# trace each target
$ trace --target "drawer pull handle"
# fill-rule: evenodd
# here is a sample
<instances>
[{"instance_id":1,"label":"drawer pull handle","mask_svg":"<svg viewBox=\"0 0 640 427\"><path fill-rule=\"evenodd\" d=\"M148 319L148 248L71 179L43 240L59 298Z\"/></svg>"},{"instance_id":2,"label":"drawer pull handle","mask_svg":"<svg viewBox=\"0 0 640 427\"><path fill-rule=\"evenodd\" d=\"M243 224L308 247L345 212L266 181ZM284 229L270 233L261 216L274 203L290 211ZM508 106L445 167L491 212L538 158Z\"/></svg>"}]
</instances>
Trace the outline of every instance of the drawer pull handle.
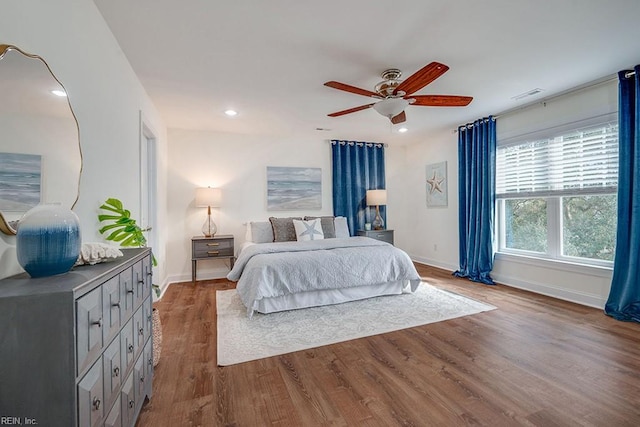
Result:
<instances>
[{"instance_id":1,"label":"drawer pull handle","mask_svg":"<svg viewBox=\"0 0 640 427\"><path fill-rule=\"evenodd\" d=\"M114 303L113 302L112 307L120 307L120 303L118 302Z\"/></svg>"},{"instance_id":2,"label":"drawer pull handle","mask_svg":"<svg viewBox=\"0 0 640 427\"><path fill-rule=\"evenodd\" d=\"M152 276L153 275L152 271L148 271L150 272L147 272L147 276Z\"/></svg>"},{"instance_id":3,"label":"drawer pull handle","mask_svg":"<svg viewBox=\"0 0 640 427\"><path fill-rule=\"evenodd\" d=\"M144 376L141 376L140 378L140 382L143 383L144 383Z\"/></svg>"},{"instance_id":4,"label":"drawer pull handle","mask_svg":"<svg viewBox=\"0 0 640 427\"><path fill-rule=\"evenodd\" d=\"M129 290L128 288L126 292L129 294L133 294L134 292L134 290L132 289Z\"/></svg>"},{"instance_id":5,"label":"drawer pull handle","mask_svg":"<svg viewBox=\"0 0 640 427\"><path fill-rule=\"evenodd\" d=\"M144 279L139 279L137 283L139 284L143 284L144 283Z\"/></svg>"},{"instance_id":6,"label":"drawer pull handle","mask_svg":"<svg viewBox=\"0 0 640 427\"><path fill-rule=\"evenodd\" d=\"M150 358L148 360L148 365L149 365L151 366L153 362L153 360L154 359Z\"/></svg>"},{"instance_id":7,"label":"drawer pull handle","mask_svg":"<svg viewBox=\"0 0 640 427\"><path fill-rule=\"evenodd\" d=\"M95 410L99 410L101 403L100 399L99 399L96 397L94 397L92 404Z\"/></svg>"},{"instance_id":8,"label":"drawer pull handle","mask_svg":"<svg viewBox=\"0 0 640 427\"><path fill-rule=\"evenodd\" d=\"M128 404L129 406L129 408L134 408L135 404L134 400L129 400Z\"/></svg>"},{"instance_id":9,"label":"drawer pull handle","mask_svg":"<svg viewBox=\"0 0 640 427\"><path fill-rule=\"evenodd\" d=\"M217 243L207 243L207 246L218 246L221 244Z\"/></svg>"},{"instance_id":10,"label":"drawer pull handle","mask_svg":"<svg viewBox=\"0 0 640 427\"><path fill-rule=\"evenodd\" d=\"M219 253L219 251L208 251L207 253L210 255L218 255Z\"/></svg>"},{"instance_id":11,"label":"drawer pull handle","mask_svg":"<svg viewBox=\"0 0 640 427\"><path fill-rule=\"evenodd\" d=\"M141 328L139 328L139 335L144 335L144 330L141 326Z\"/></svg>"},{"instance_id":12,"label":"drawer pull handle","mask_svg":"<svg viewBox=\"0 0 640 427\"><path fill-rule=\"evenodd\" d=\"M96 321L94 321L90 324L94 325L97 325L98 327L102 327L102 320L101 318Z\"/></svg>"},{"instance_id":13,"label":"drawer pull handle","mask_svg":"<svg viewBox=\"0 0 640 427\"><path fill-rule=\"evenodd\" d=\"M134 349L133 345L131 343L128 347L128 351L129 353L133 353Z\"/></svg>"},{"instance_id":14,"label":"drawer pull handle","mask_svg":"<svg viewBox=\"0 0 640 427\"><path fill-rule=\"evenodd\" d=\"M119 367L115 367L113 371L113 377L118 377L119 375L120 370Z\"/></svg>"}]
</instances>

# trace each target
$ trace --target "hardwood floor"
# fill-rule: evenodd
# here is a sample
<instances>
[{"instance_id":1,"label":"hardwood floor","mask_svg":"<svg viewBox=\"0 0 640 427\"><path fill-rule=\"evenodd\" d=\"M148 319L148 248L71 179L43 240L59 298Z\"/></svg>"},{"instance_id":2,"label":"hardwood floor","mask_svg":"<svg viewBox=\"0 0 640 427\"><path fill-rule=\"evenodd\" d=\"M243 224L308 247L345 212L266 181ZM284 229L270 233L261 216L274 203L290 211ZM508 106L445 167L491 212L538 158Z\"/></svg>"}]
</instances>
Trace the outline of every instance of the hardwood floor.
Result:
<instances>
[{"instance_id":1,"label":"hardwood floor","mask_svg":"<svg viewBox=\"0 0 640 427\"><path fill-rule=\"evenodd\" d=\"M503 426L640 426L640 324L615 321L599 310L499 285L487 286L452 277L449 272L417 264L419 273L428 283L498 306L497 310L418 327L227 367L216 367L216 331L215 290L234 288L234 283L225 280L172 284L158 304L163 325L163 344L160 362L155 371L152 400L145 404L137 426L368 426L447 426L470 425Z\"/></svg>"}]
</instances>

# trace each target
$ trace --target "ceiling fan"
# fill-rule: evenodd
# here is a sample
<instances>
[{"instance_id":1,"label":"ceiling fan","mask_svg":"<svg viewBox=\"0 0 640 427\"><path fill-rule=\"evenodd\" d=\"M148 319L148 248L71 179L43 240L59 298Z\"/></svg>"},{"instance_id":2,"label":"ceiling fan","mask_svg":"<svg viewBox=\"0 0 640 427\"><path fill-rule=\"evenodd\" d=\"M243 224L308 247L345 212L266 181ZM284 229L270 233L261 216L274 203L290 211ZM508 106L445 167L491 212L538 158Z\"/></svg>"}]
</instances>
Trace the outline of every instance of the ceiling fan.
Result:
<instances>
[{"instance_id":1,"label":"ceiling fan","mask_svg":"<svg viewBox=\"0 0 640 427\"><path fill-rule=\"evenodd\" d=\"M332 88L378 99L380 101L328 114L329 117L336 117L371 108L383 116L388 117L393 124L401 123L406 121L405 109L408 105L421 106L448 107L459 107L468 105L474 98L467 96L445 95L412 95L416 92L429 84L444 74L449 68L448 66L437 62L432 62L404 80L400 79L402 72L398 69L387 69L381 75L384 80L377 84L373 92L335 81L327 81L324 85Z\"/></svg>"}]
</instances>

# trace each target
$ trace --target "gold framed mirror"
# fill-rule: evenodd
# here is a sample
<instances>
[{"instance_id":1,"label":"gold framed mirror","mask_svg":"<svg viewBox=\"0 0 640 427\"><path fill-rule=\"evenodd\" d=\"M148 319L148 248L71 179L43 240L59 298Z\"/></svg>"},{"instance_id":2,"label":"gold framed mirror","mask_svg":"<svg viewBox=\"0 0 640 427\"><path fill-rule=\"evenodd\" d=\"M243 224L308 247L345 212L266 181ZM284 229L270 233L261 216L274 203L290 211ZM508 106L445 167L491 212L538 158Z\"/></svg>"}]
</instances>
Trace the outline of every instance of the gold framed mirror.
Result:
<instances>
[{"instance_id":1,"label":"gold framed mirror","mask_svg":"<svg viewBox=\"0 0 640 427\"><path fill-rule=\"evenodd\" d=\"M0 232L10 235L16 235L18 219L29 209L40 203L59 202L72 209L78 201L82 168L82 153L79 136L79 126L64 87L54 74L44 59L37 55L27 53L13 45L0 44L0 151Z\"/></svg>"}]
</instances>

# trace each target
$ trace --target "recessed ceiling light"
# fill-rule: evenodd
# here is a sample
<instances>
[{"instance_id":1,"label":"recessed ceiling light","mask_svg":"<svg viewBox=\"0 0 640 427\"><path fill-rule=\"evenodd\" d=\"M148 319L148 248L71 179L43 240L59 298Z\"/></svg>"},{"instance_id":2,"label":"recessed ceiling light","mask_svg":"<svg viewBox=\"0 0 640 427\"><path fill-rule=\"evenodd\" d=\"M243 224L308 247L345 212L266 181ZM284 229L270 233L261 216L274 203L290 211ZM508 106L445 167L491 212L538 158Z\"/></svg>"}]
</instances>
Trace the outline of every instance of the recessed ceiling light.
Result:
<instances>
[{"instance_id":1,"label":"recessed ceiling light","mask_svg":"<svg viewBox=\"0 0 640 427\"><path fill-rule=\"evenodd\" d=\"M404 127L402 127L398 129L399 134L400 133L404 133L408 131L408 128Z\"/></svg>"},{"instance_id":2,"label":"recessed ceiling light","mask_svg":"<svg viewBox=\"0 0 640 427\"><path fill-rule=\"evenodd\" d=\"M238 113L237 111L230 109L229 109L225 111L225 113L226 115L232 117L237 115Z\"/></svg>"},{"instance_id":3,"label":"recessed ceiling light","mask_svg":"<svg viewBox=\"0 0 640 427\"><path fill-rule=\"evenodd\" d=\"M60 97L64 97L66 96L66 92L62 90L58 89L54 90L52 90L51 93L55 95Z\"/></svg>"}]
</instances>

